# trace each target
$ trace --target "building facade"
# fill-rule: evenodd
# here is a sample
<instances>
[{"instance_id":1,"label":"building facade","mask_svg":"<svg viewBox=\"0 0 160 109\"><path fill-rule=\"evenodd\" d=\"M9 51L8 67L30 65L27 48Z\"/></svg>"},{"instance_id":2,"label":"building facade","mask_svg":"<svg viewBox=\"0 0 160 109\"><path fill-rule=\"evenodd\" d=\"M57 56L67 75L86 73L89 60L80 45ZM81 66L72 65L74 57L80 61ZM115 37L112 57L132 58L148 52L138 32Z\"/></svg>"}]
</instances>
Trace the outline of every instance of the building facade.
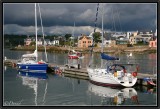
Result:
<instances>
[{"instance_id":1,"label":"building facade","mask_svg":"<svg viewBox=\"0 0 160 109\"><path fill-rule=\"evenodd\" d=\"M85 48L91 46L92 46L93 41L92 43L92 38L85 35L82 35L78 40L78 47L81 47Z\"/></svg>"}]
</instances>

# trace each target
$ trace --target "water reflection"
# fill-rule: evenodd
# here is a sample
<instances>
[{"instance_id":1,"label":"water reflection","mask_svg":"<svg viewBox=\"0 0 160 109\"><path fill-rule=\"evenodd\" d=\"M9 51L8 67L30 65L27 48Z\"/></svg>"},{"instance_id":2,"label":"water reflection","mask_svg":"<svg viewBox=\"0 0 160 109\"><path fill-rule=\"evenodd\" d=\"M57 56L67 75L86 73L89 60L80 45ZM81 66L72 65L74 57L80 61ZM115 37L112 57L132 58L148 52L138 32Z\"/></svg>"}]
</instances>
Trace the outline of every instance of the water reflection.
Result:
<instances>
[{"instance_id":1,"label":"water reflection","mask_svg":"<svg viewBox=\"0 0 160 109\"><path fill-rule=\"evenodd\" d=\"M114 89L110 87L104 87L95 85L91 83L89 83L88 90L90 94L91 92L91 96L92 98L92 94L96 96L101 97L101 104L104 105L122 105L126 103L124 102L129 100L131 101L135 104L139 104L137 92L134 88L130 88L118 89ZM90 101L93 102L95 101Z\"/></svg>"},{"instance_id":2,"label":"water reflection","mask_svg":"<svg viewBox=\"0 0 160 109\"><path fill-rule=\"evenodd\" d=\"M20 73L17 75L20 79L21 77L22 83L23 84L21 85L26 86L32 89L33 89L34 97L34 102L33 100L35 106L40 105L44 105L44 104L46 100L45 100L47 92L48 82L47 84L46 77L44 75L40 76L39 74L38 76L32 75L34 76L28 75L30 76L26 75L28 72L24 72L18 71ZM39 99L39 97L38 99L39 93L37 92L42 92L43 89L43 95L39 95L42 97L42 96L44 97ZM40 88L43 87L42 89ZM45 85L45 89L44 87Z\"/></svg>"}]
</instances>

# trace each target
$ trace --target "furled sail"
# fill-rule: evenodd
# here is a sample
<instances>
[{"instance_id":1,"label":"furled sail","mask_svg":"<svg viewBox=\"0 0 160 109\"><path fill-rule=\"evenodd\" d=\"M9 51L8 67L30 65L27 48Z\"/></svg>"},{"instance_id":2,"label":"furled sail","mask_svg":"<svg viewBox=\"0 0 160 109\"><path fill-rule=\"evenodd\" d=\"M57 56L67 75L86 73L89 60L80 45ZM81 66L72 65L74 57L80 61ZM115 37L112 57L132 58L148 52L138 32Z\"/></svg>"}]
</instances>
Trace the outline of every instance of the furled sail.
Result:
<instances>
[{"instance_id":1,"label":"furled sail","mask_svg":"<svg viewBox=\"0 0 160 109\"><path fill-rule=\"evenodd\" d=\"M101 53L101 58L107 60L119 60L119 58L114 57L106 55L107 54Z\"/></svg>"}]
</instances>

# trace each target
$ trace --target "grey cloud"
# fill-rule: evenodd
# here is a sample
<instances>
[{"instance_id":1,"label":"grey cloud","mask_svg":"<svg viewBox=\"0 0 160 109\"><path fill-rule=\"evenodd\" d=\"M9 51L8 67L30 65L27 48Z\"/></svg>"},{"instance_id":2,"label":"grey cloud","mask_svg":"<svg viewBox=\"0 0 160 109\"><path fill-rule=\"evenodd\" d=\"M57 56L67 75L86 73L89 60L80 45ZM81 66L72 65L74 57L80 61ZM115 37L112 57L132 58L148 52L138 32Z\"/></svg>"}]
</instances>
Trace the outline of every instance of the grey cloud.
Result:
<instances>
[{"instance_id":1,"label":"grey cloud","mask_svg":"<svg viewBox=\"0 0 160 109\"><path fill-rule=\"evenodd\" d=\"M156 14L156 6L158 5L151 3L153 4L136 3L138 4L119 3L121 4L115 3L116 4L110 3L106 3L104 9L105 14L104 19L104 25L105 29L109 29L114 30L113 25L113 20L115 23L117 31L123 30L125 31L129 30L146 29L155 29L157 24ZM41 6L41 10L43 21L43 25L48 28L56 26L64 27L73 26L74 20L76 23L77 28L81 26L90 26L94 27L94 22L96 15L96 13L97 3L78 3L80 4L72 3L53 3L49 4L45 3L41 3L40 6ZM13 4L9 3L11 4L4 4L4 25L8 24L7 29L10 23L11 24L16 24L22 27L33 26L34 26L34 4L31 3L27 4ZM98 27L101 28L101 12L99 11L98 19L97 24ZM101 10L101 5L100 3L100 9L98 10ZM40 23L37 24L40 26ZM39 19L38 22L40 22ZM114 20L113 18L114 15ZM121 29L120 27L121 24Z\"/></svg>"}]
</instances>

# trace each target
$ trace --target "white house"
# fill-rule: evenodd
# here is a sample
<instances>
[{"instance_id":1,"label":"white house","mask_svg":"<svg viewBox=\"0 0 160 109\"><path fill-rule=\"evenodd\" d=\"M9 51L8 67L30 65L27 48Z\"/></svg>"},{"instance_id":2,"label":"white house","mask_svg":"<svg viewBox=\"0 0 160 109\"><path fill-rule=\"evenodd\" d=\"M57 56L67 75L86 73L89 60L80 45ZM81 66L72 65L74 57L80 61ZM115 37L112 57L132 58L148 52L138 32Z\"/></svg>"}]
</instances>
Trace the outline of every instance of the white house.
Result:
<instances>
[{"instance_id":1,"label":"white house","mask_svg":"<svg viewBox=\"0 0 160 109\"><path fill-rule=\"evenodd\" d=\"M43 44L43 39L42 38L38 38L37 41L37 45L39 46Z\"/></svg>"},{"instance_id":2,"label":"white house","mask_svg":"<svg viewBox=\"0 0 160 109\"><path fill-rule=\"evenodd\" d=\"M52 45L59 45L59 40L54 40L49 43Z\"/></svg>"}]
</instances>

